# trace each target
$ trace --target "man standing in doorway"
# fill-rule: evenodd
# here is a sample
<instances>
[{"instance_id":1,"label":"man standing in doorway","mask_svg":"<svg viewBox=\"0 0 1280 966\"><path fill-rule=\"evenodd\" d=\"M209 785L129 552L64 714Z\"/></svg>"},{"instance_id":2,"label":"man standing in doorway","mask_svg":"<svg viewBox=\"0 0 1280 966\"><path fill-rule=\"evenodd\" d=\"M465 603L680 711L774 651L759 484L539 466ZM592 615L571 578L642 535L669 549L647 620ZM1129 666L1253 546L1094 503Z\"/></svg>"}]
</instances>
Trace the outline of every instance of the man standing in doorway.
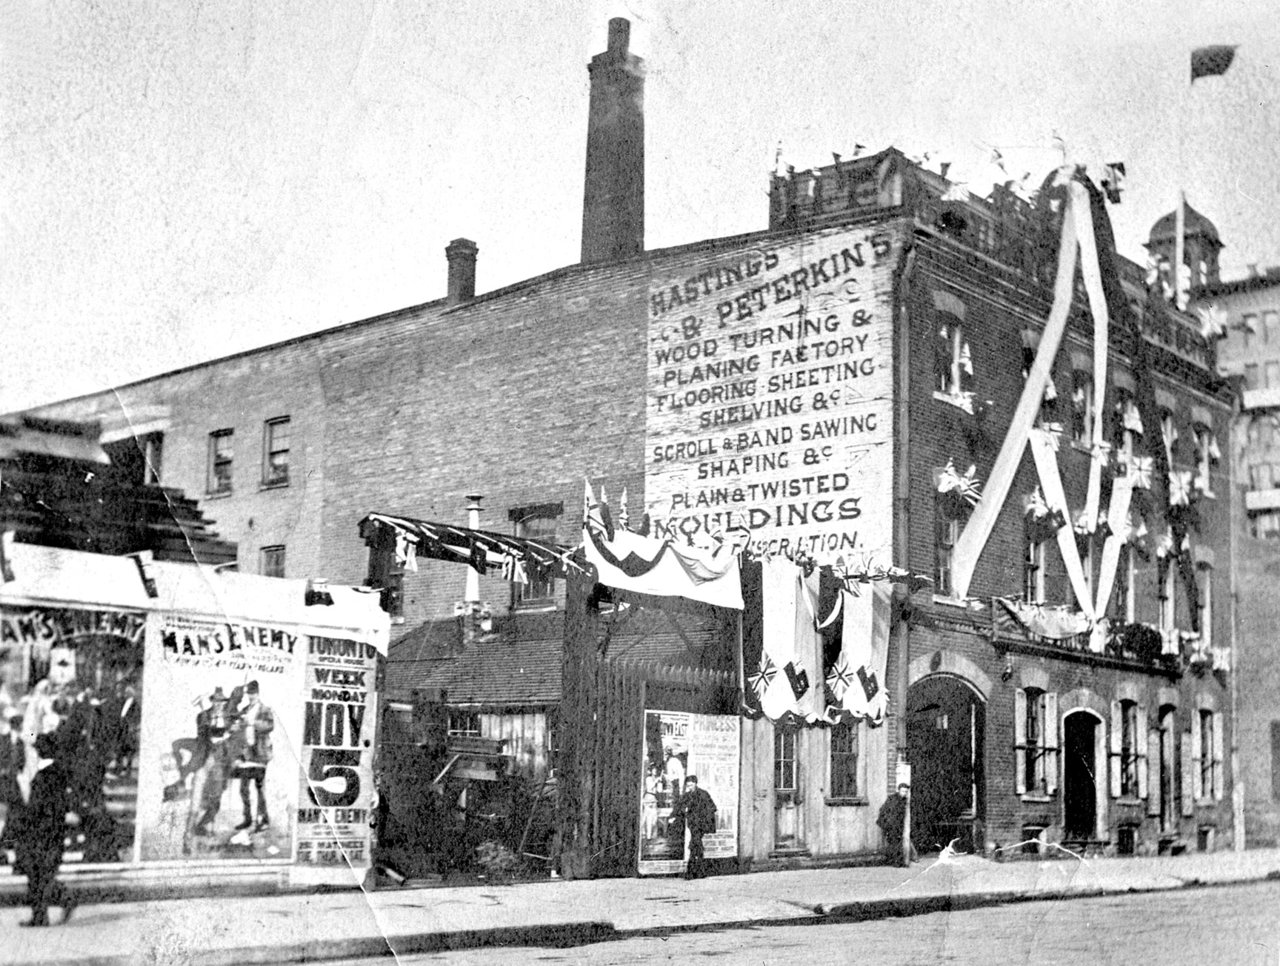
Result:
<instances>
[{"instance_id":1,"label":"man standing in doorway","mask_svg":"<svg viewBox=\"0 0 1280 966\"><path fill-rule=\"evenodd\" d=\"M714 833L716 826L716 806L710 794L699 787L697 776L690 774L685 779L685 791L673 809L672 816L683 818L690 835L685 876L688 880L706 876L706 865L703 846L703 834Z\"/></svg>"},{"instance_id":2,"label":"man standing in doorway","mask_svg":"<svg viewBox=\"0 0 1280 966\"><path fill-rule=\"evenodd\" d=\"M264 831L270 826L264 788L266 768L272 757L271 732L274 726L273 712L260 700L258 681L247 682L244 691L245 703L240 706L238 727L243 728L243 749L235 765L240 778L240 793L243 809L243 819L236 830L253 827L254 831ZM255 823L253 816L250 789L251 784L257 788L257 818Z\"/></svg>"}]
</instances>

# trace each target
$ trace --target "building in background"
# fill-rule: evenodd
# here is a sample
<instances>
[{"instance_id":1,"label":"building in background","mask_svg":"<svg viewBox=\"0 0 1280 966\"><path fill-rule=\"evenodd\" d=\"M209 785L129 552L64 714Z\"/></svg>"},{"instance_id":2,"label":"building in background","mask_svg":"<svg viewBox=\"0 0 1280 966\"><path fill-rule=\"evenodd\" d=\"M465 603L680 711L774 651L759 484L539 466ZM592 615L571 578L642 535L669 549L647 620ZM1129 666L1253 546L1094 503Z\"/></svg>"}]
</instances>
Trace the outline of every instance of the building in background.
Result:
<instances>
[{"instance_id":1,"label":"building in background","mask_svg":"<svg viewBox=\"0 0 1280 966\"><path fill-rule=\"evenodd\" d=\"M581 543L583 477L638 529L706 543L736 525L751 530L763 560L743 615L670 613L646 681L670 682L697 671L720 683L688 701L609 664L627 718L607 739L618 756L607 802L610 873L635 869L646 828L644 756L746 701L735 823L738 859L758 866L878 852L877 808L910 766L917 846L997 850L1028 842L1123 853L1219 846L1231 837L1227 647L1228 478L1221 456L1232 408L1198 324L1147 289L1141 268L1116 258L1100 197L1070 171L1046 182L1034 204L1002 186L981 200L893 151L773 178L765 230L657 250L643 250L642 65L628 52L625 22L612 22L607 52L593 60L582 262L479 296L474 291L476 244L462 238L449 245L447 298L42 408L39 415L100 420L110 434L165 453L159 480L198 493L238 545L242 570L376 584L395 622L388 674L396 715L412 714L414 690L444 688L448 709L496 720L524 705L565 718L580 695L523 694L512 707L450 678L490 652L515 682L521 652L566 619L566 580L553 568L515 575L478 555L473 589L456 566L407 554L397 542L425 520L462 521L469 494L484 494L484 514L466 530L569 549ZM859 597L859 631L796 642L844 596L822 597L809 615L794 572L810 577L819 572L895 578L897 590L874 607ZM1077 225L1092 217L1101 259L1085 269L1086 286L1056 285L1067 209ZM465 619L484 608L493 618L493 641L464 636ZM840 704L864 693L865 712L827 716L829 687ZM407 519L411 526L361 533L371 512ZM870 649L864 664L840 662L852 645ZM641 623L628 630L649 646L655 632ZM530 731L550 748L549 717Z\"/></svg>"},{"instance_id":2,"label":"building in background","mask_svg":"<svg viewBox=\"0 0 1280 966\"><path fill-rule=\"evenodd\" d=\"M1275 589L1280 570L1280 269L1268 268L1241 280L1209 285L1196 294L1198 307L1219 312L1224 334L1219 350L1220 373L1235 380L1241 391L1231 446L1239 504L1234 530L1236 536L1237 663L1235 677L1239 692L1239 768L1242 785L1244 818L1248 845L1274 845L1280 841L1280 717L1274 697L1280 687L1280 616Z\"/></svg>"}]
</instances>

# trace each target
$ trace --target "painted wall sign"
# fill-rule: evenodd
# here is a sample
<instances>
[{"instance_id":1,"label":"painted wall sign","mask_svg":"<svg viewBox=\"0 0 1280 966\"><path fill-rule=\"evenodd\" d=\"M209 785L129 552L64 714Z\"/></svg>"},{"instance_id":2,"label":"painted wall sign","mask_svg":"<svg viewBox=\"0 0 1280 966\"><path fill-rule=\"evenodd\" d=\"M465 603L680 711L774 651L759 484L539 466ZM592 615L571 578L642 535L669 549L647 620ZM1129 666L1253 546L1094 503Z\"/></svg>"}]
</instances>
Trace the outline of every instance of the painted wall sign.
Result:
<instances>
[{"instance_id":1,"label":"painted wall sign","mask_svg":"<svg viewBox=\"0 0 1280 966\"><path fill-rule=\"evenodd\" d=\"M732 526L747 527L756 546L775 554L805 553L828 561L842 555L850 565L889 565L891 544L892 388L892 275L901 248L898 233L876 226L809 232L801 240L706 257L650 281L649 298L646 487L647 509L658 533L699 543Z\"/></svg>"}]
</instances>

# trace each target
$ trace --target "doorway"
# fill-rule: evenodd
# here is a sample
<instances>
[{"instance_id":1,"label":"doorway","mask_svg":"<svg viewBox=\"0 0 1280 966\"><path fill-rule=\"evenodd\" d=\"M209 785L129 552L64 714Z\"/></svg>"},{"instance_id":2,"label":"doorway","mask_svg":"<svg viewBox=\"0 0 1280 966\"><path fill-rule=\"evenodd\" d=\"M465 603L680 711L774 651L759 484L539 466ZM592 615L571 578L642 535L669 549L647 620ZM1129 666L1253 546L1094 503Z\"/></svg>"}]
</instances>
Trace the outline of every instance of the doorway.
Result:
<instances>
[{"instance_id":1,"label":"doorway","mask_svg":"<svg viewBox=\"0 0 1280 966\"><path fill-rule=\"evenodd\" d=\"M985 812L984 744L985 705L977 692L962 680L945 675L931 675L909 688L907 707L907 742L912 772L911 832L913 842L920 853L937 852L951 844L959 851L975 851L982 847Z\"/></svg>"},{"instance_id":2,"label":"doorway","mask_svg":"<svg viewBox=\"0 0 1280 966\"><path fill-rule=\"evenodd\" d=\"M1158 770L1157 792L1159 797L1159 821L1161 833L1167 834L1176 831L1175 803L1174 796L1174 769L1177 758L1175 716L1177 711L1173 706L1167 705L1161 708L1159 717Z\"/></svg>"},{"instance_id":3,"label":"doorway","mask_svg":"<svg viewBox=\"0 0 1280 966\"><path fill-rule=\"evenodd\" d=\"M1098 786L1097 781L1097 741L1100 722L1090 711L1074 711L1064 718L1063 739L1064 768L1063 777L1064 838L1069 841L1088 841L1095 838L1098 814L1097 807Z\"/></svg>"},{"instance_id":4,"label":"doorway","mask_svg":"<svg viewBox=\"0 0 1280 966\"><path fill-rule=\"evenodd\" d=\"M803 818L800 799L799 736L797 728L775 723L774 740L774 851L800 851L804 849Z\"/></svg>"}]
</instances>

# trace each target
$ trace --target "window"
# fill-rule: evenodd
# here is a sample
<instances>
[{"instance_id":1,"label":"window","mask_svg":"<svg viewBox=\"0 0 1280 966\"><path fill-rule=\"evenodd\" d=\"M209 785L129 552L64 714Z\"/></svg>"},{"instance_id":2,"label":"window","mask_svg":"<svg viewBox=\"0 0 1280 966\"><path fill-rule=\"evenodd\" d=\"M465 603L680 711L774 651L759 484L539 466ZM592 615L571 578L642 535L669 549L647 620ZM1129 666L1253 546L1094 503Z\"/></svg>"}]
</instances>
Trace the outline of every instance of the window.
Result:
<instances>
[{"instance_id":1,"label":"window","mask_svg":"<svg viewBox=\"0 0 1280 966\"><path fill-rule=\"evenodd\" d=\"M479 712L450 708L447 713L447 734L451 736L464 736L477 737L481 736Z\"/></svg>"},{"instance_id":2,"label":"window","mask_svg":"<svg viewBox=\"0 0 1280 966\"><path fill-rule=\"evenodd\" d=\"M941 314L935 350L936 391L948 395L958 395L964 390L967 377L972 375L972 364L968 347L963 338L963 325L957 317Z\"/></svg>"},{"instance_id":3,"label":"window","mask_svg":"<svg viewBox=\"0 0 1280 966\"><path fill-rule=\"evenodd\" d=\"M1178 434L1174 415L1171 410L1165 409L1161 411L1160 420L1161 434L1170 468L1172 468L1177 448Z\"/></svg>"},{"instance_id":4,"label":"window","mask_svg":"<svg viewBox=\"0 0 1280 966\"><path fill-rule=\"evenodd\" d=\"M1196 465L1194 481L1195 485L1207 497L1213 497L1211 481L1211 466L1218 451L1211 427L1197 424L1194 428L1194 433L1196 452Z\"/></svg>"},{"instance_id":5,"label":"window","mask_svg":"<svg viewBox=\"0 0 1280 966\"><path fill-rule=\"evenodd\" d=\"M557 541L557 526L559 517L563 515L563 503L556 503L513 508L508 514L513 523L515 536L541 540L553 543ZM555 604L555 578L549 575L527 572L525 582L513 581L513 604L527 606L547 606Z\"/></svg>"},{"instance_id":6,"label":"window","mask_svg":"<svg viewBox=\"0 0 1280 966\"><path fill-rule=\"evenodd\" d=\"M1199 568L1199 598L1198 607L1201 647L1206 648L1212 647L1212 568L1202 564Z\"/></svg>"},{"instance_id":7,"label":"window","mask_svg":"<svg viewBox=\"0 0 1280 966\"><path fill-rule=\"evenodd\" d=\"M1133 394L1127 390L1122 389L1117 391L1117 400L1113 416L1111 442L1113 450L1121 460L1127 463L1133 460L1137 431L1135 427L1140 426L1140 420Z\"/></svg>"},{"instance_id":8,"label":"window","mask_svg":"<svg viewBox=\"0 0 1280 966\"><path fill-rule=\"evenodd\" d=\"M1131 544L1125 543L1121 545L1115 574L1112 598L1107 602L1109 614L1114 622L1133 623L1136 619L1136 570L1135 553Z\"/></svg>"},{"instance_id":9,"label":"window","mask_svg":"<svg viewBox=\"0 0 1280 966\"><path fill-rule=\"evenodd\" d=\"M944 516L941 512L937 511L938 515L936 521L935 564L935 584L938 595L949 596L952 592L952 573L955 544L958 540L961 528L961 521Z\"/></svg>"},{"instance_id":10,"label":"window","mask_svg":"<svg viewBox=\"0 0 1280 966\"><path fill-rule=\"evenodd\" d=\"M1259 388L1259 365L1255 363L1249 363L1244 366L1245 389L1255 389Z\"/></svg>"},{"instance_id":11,"label":"window","mask_svg":"<svg viewBox=\"0 0 1280 966\"><path fill-rule=\"evenodd\" d=\"M1280 361L1268 361L1265 365L1265 388L1271 389L1276 388L1280 388Z\"/></svg>"},{"instance_id":12,"label":"window","mask_svg":"<svg viewBox=\"0 0 1280 966\"><path fill-rule=\"evenodd\" d=\"M1073 441L1087 445L1091 442L1094 400L1092 375L1084 370L1078 369L1073 371L1072 422L1072 437Z\"/></svg>"},{"instance_id":13,"label":"window","mask_svg":"<svg viewBox=\"0 0 1280 966\"><path fill-rule=\"evenodd\" d=\"M1112 701L1111 717L1110 780L1112 798L1147 798L1147 731L1144 711L1138 703L1132 700Z\"/></svg>"},{"instance_id":14,"label":"window","mask_svg":"<svg viewBox=\"0 0 1280 966\"><path fill-rule=\"evenodd\" d=\"M1269 343L1275 343L1280 342L1280 314L1275 311L1266 311L1263 316L1263 331L1265 340Z\"/></svg>"},{"instance_id":15,"label":"window","mask_svg":"<svg viewBox=\"0 0 1280 966\"><path fill-rule=\"evenodd\" d=\"M830 774L829 799L854 799L860 796L859 766L861 729L864 724L860 721L843 721L830 728Z\"/></svg>"},{"instance_id":16,"label":"window","mask_svg":"<svg viewBox=\"0 0 1280 966\"><path fill-rule=\"evenodd\" d=\"M230 429L221 429L210 434L208 452L207 490L209 494L226 494L232 492L232 475L234 431Z\"/></svg>"},{"instance_id":17,"label":"window","mask_svg":"<svg viewBox=\"0 0 1280 966\"><path fill-rule=\"evenodd\" d=\"M1259 539L1269 539L1273 540L1280 539L1280 512L1274 511L1268 511L1253 516L1250 520L1250 532L1253 537Z\"/></svg>"},{"instance_id":18,"label":"window","mask_svg":"<svg viewBox=\"0 0 1280 966\"><path fill-rule=\"evenodd\" d=\"M1244 314L1242 317L1243 339L1245 348L1250 348L1256 339L1258 333L1257 318L1256 314Z\"/></svg>"},{"instance_id":19,"label":"window","mask_svg":"<svg viewBox=\"0 0 1280 966\"><path fill-rule=\"evenodd\" d=\"M1077 550L1081 564L1084 586L1089 599L1079 600L1073 584L1072 595L1077 609L1084 611L1091 609L1094 583L1094 542L1093 535L1088 533L1076 534L1076 542Z\"/></svg>"},{"instance_id":20,"label":"window","mask_svg":"<svg viewBox=\"0 0 1280 966\"><path fill-rule=\"evenodd\" d=\"M1271 774L1271 793L1273 801L1280 801L1280 720L1272 720L1270 724Z\"/></svg>"},{"instance_id":21,"label":"window","mask_svg":"<svg viewBox=\"0 0 1280 966\"><path fill-rule=\"evenodd\" d=\"M1197 800L1211 799L1219 802L1224 794L1223 781L1224 737L1222 730L1222 714L1207 708L1198 708L1192 719L1191 745L1192 749L1191 774L1192 796Z\"/></svg>"},{"instance_id":22,"label":"window","mask_svg":"<svg viewBox=\"0 0 1280 966\"><path fill-rule=\"evenodd\" d=\"M1249 447L1257 448L1268 448L1272 445L1274 438L1274 425L1272 421L1274 417L1267 415L1258 415L1249 420L1247 434Z\"/></svg>"},{"instance_id":23,"label":"window","mask_svg":"<svg viewBox=\"0 0 1280 966\"><path fill-rule=\"evenodd\" d=\"M159 485L161 480L163 448L163 432L154 432L146 435L139 440L143 458L143 485Z\"/></svg>"},{"instance_id":24,"label":"window","mask_svg":"<svg viewBox=\"0 0 1280 966\"><path fill-rule=\"evenodd\" d=\"M1166 558L1162 563L1163 569L1163 579L1161 585L1159 616L1159 629L1164 630L1172 630L1176 623L1176 565L1174 561Z\"/></svg>"},{"instance_id":25,"label":"window","mask_svg":"<svg viewBox=\"0 0 1280 966\"><path fill-rule=\"evenodd\" d=\"M777 792L795 792L798 786L797 731L775 724L774 737L774 787Z\"/></svg>"},{"instance_id":26,"label":"window","mask_svg":"<svg viewBox=\"0 0 1280 966\"><path fill-rule=\"evenodd\" d=\"M263 547L260 552L260 572L263 576L285 578L285 561L286 547L281 545Z\"/></svg>"},{"instance_id":27,"label":"window","mask_svg":"<svg viewBox=\"0 0 1280 966\"><path fill-rule=\"evenodd\" d=\"M1024 585L1023 594L1025 602L1033 604L1043 603L1045 599L1045 576L1046 546L1044 541L1027 540L1024 562Z\"/></svg>"},{"instance_id":28,"label":"window","mask_svg":"<svg viewBox=\"0 0 1280 966\"><path fill-rule=\"evenodd\" d=\"M1037 796L1046 796L1056 793L1058 763L1057 694L1033 688L1015 690L1015 749L1016 793Z\"/></svg>"},{"instance_id":29,"label":"window","mask_svg":"<svg viewBox=\"0 0 1280 966\"><path fill-rule=\"evenodd\" d=\"M1256 463L1248 466L1249 488L1255 490L1264 490L1273 488L1273 465L1269 463Z\"/></svg>"},{"instance_id":30,"label":"window","mask_svg":"<svg viewBox=\"0 0 1280 966\"><path fill-rule=\"evenodd\" d=\"M286 486L289 482L289 470L291 426L289 416L266 421L264 428L263 487Z\"/></svg>"}]
</instances>

